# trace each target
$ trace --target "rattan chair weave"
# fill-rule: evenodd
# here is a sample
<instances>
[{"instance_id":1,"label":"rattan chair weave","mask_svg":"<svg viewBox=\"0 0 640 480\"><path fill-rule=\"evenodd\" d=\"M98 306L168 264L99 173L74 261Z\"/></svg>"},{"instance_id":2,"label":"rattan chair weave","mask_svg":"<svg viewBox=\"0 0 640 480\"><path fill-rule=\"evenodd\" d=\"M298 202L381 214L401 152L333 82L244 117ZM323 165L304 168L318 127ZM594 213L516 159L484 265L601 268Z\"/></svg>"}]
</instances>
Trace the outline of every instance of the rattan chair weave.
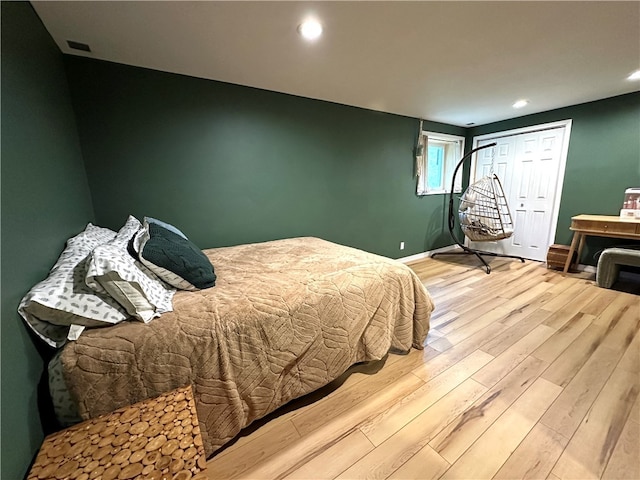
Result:
<instances>
[{"instance_id":1,"label":"rattan chair weave","mask_svg":"<svg viewBox=\"0 0 640 480\"><path fill-rule=\"evenodd\" d=\"M497 175L491 174L468 186L461 198L459 209L460 226L464 234L472 241L494 241L508 238L512 236L514 231L514 225L501 183Z\"/></svg>"}]
</instances>

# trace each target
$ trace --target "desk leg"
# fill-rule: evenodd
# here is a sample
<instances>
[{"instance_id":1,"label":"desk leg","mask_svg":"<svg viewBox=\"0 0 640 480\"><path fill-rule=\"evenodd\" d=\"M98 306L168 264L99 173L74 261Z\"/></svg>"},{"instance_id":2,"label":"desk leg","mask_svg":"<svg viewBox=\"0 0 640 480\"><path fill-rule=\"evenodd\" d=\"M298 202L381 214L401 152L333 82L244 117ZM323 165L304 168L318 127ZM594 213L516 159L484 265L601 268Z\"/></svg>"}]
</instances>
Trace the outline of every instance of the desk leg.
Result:
<instances>
[{"instance_id":1,"label":"desk leg","mask_svg":"<svg viewBox=\"0 0 640 480\"><path fill-rule=\"evenodd\" d=\"M569 269L572 259L574 251L575 253L576 248L581 236L579 232L574 232L570 248L567 259L566 259L563 271L563 273L567 273Z\"/></svg>"},{"instance_id":2,"label":"desk leg","mask_svg":"<svg viewBox=\"0 0 640 480\"><path fill-rule=\"evenodd\" d=\"M580 239L579 246L577 252L575 266L576 264L576 270L577 270L579 266L582 253L586 238L586 234L582 234L580 235Z\"/></svg>"}]
</instances>

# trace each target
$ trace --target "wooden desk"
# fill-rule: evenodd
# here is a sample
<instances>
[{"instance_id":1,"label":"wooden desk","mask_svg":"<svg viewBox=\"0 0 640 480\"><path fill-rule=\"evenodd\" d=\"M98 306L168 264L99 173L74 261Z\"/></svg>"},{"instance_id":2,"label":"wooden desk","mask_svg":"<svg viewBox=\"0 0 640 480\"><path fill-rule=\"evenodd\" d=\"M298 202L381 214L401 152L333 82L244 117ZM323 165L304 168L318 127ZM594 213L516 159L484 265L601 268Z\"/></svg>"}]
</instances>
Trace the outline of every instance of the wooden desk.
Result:
<instances>
[{"instance_id":1,"label":"wooden desk","mask_svg":"<svg viewBox=\"0 0 640 480\"><path fill-rule=\"evenodd\" d=\"M583 215L572 217L570 228L574 233L569 252L563 271L564 273L568 272L572 257L577 245L577 254L576 261L579 265L581 254L584 246L586 235L596 236L640 240L640 219L629 219L616 216L590 215Z\"/></svg>"}]
</instances>

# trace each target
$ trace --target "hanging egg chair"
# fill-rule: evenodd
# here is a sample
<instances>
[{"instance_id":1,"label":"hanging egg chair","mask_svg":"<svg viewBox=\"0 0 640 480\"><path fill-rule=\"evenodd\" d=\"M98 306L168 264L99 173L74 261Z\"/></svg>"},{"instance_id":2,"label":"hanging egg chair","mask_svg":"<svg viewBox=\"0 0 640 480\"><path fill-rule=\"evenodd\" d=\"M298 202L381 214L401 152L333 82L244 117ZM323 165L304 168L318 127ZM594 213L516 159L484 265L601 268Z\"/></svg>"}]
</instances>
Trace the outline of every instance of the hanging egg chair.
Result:
<instances>
[{"instance_id":1,"label":"hanging egg chair","mask_svg":"<svg viewBox=\"0 0 640 480\"><path fill-rule=\"evenodd\" d=\"M498 177L493 172L493 154L490 174L468 186L461 198L458 210L458 216L461 230L468 239L475 242L484 242L501 240L511 237L514 232L514 225L502 186ZM431 255L432 258L438 255L460 255L473 254L484 264L487 274L491 273L491 268L483 256L514 258L524 262L523 257L479 250L467 247L455 235L454 191L456 175L466 159L479 150L495 147L497 143L492 143L474 149L464 155L457 165L454 171L449 199L448 222L448 227L451 238L463 250L451 252L437 252Z\"/></svg>"},{"instance_id":2,"label":"hanging egg chair","mask_svg":"<svg viewBox=\"0 0 640 480\"><path fill-rule=\"evenodd\" d=\"M461 229L466 237L473 241L495 241L511 237L514 231L512 218L500 180L494 173L482 178L473 184L469 185L462 197L458 212L459 216Z\"/></svg>"}]
</instances>

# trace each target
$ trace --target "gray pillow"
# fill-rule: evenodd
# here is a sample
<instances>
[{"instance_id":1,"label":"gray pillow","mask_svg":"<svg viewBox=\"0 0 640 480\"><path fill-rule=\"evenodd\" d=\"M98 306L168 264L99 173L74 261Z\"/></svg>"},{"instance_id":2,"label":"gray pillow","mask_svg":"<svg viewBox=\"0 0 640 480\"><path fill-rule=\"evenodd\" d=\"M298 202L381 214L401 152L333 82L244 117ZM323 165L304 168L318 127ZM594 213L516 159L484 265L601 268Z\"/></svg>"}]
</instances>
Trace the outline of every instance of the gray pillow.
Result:
<instances>
[{"instance_id":1,"label":"gray pillow","mask_svg":"<svg viewBox=\"0 0 640 480\"><path fill-rule=\"evenodd\" d=\"M153 223L159 225L164 228L177 234L186 239L187 239L186 235L179 230L179 229L172 225L154 218L150 217L144 217L144 221L150 224Z\"/></svg>"}]
</instances>

